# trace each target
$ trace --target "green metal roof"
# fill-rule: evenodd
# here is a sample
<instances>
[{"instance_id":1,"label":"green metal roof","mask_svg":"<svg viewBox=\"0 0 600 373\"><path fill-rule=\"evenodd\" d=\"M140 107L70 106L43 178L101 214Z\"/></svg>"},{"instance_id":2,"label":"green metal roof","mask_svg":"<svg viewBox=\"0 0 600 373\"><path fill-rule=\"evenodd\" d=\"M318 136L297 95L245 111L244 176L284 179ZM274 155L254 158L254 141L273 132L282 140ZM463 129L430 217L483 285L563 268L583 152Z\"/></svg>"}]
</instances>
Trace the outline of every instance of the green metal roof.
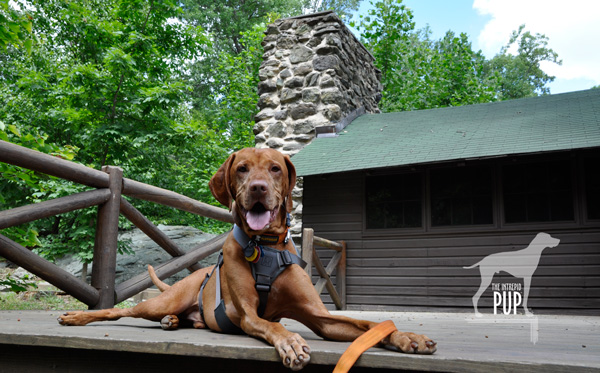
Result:
<instances>
[{"instance_id":1,"label":"green metal roof","mask_svg":"<svg viewBox=\"0 0 600 373\"><path fill-rule=\"evenodd\" d=\"M582 91L484 104L406 112L362 115L349 124L338 136L317 138L292 158L299 176L305 176L417 164L518 154L544 152L596 147L600 147L600 89Z\"/></svg>"}]
</instances>

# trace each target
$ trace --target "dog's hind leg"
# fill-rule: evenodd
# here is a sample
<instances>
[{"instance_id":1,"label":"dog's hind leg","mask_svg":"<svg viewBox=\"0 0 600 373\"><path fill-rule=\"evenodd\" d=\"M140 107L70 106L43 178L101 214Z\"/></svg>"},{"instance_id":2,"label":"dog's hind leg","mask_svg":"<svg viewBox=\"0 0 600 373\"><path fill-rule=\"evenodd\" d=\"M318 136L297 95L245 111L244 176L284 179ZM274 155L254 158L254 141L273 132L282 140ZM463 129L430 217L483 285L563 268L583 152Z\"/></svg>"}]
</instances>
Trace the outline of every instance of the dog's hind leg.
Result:
<instances>
[{"instance_id":1,"label":"dog's hind leg","mask_svg":"<svg viewBox=\"0 0 600 373\"><path fill-rule=\"evenodd\" d=\"M494 272L488 273L484 267L480 267L481 281L480 287L477 292L472 299L476 317L481 317L482 315L478 310L478 302L481 296L486 290L493 280Z\"/></svg>"}]
</instances>

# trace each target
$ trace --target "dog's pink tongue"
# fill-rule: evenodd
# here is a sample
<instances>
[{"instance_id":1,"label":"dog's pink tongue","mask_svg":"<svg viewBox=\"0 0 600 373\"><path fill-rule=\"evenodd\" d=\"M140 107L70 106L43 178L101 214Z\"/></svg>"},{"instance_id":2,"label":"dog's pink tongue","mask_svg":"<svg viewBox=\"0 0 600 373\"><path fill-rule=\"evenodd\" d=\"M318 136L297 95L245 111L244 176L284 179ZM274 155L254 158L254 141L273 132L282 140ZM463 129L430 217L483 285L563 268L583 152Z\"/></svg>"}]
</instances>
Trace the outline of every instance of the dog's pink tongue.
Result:
<instances>
[{"instance_id":1,"label":"dog's pink tongue","mask_svg":"<svg viewBox=\"0 0 600 373\"><path fill-rule=\"evenodd\" d=\"M258 231L263 229L269 223L270 219L270 211L258 212L248 211L246 218L247 223L252 230Z\"/></svg>"}]
</instances>

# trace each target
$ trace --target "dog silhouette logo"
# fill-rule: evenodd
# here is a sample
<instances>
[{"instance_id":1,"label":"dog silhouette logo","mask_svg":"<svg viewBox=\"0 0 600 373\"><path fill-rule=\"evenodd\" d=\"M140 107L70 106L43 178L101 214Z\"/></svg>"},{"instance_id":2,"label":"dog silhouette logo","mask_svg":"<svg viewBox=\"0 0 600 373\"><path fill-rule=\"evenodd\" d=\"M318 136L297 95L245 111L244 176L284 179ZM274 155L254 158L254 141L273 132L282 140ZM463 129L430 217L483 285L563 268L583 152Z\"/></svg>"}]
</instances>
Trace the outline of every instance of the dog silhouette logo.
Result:
<instances>
[{"instance_id":1,"label":"dog silhouette logo","mask_svg":"<svg viewBox=\"0 0 600 373\"><path fill-rule=\"evenodd\" d=\"M538 266L543 249L556 247L560 243L559 239L554 238L548 234L544 233L538 233L528 246L524 249L516 251L496 253L487 256L478 262L470 266L462 268L467 269L479 267L481 278L481 283L478 290L472 299L476 317L482 316L478 309L478 302L481 296L492 282L494 275L502 271L506 272L515 277L523 279L523 294L522 305L527 316L532 316L527 304L532 277Z\"/></svg>"}]
</instances>

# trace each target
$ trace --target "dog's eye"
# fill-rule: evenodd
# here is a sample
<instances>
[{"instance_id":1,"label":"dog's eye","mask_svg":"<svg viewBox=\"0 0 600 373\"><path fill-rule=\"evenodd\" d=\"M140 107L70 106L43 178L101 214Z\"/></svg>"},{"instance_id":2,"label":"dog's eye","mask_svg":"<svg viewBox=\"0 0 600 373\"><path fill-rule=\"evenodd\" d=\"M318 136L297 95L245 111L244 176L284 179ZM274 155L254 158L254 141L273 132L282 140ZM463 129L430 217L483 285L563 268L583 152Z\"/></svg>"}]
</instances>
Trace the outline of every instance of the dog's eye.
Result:
<instances>
[{"instance_id":1,"label":"dog's eye","mask_svg":"<svg viewBox=\"0 0 600 373\"><path fill-rule=\"evenodd\" d=\"M248 172L248 168L247 170L246 166L242 165L243 166L239 166L237 170L237 171L241 173L245 173Z\"/></svg>"},{"instance_id":2,"label":"dog's eye","mask_svg":"<svg viewBox=\"0 0 600 373\"><path fill-rule=\"evenodd\" d=\"M271 172L276 173L280 171L281 170L279 166L278 166L275 165L271 167Z\"/></svg>"}]
</instances>

